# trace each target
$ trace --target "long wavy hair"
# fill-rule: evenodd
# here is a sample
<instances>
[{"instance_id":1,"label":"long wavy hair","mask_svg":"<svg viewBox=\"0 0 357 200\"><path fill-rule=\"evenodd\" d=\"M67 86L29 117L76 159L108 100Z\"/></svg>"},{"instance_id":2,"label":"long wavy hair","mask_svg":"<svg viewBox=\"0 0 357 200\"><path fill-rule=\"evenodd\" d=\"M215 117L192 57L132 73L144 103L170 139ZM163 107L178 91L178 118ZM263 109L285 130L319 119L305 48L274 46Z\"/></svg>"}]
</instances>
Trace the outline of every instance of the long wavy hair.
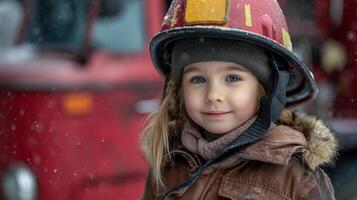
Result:
<instances>
[{"instance_id":1,"label":"long wavy hair","mask_svg":"<svg viewBox=\"0 0 357 200\"><path fill-rule=\"evenodd\" d=\"M175 141L179 141L180 135L183 129L185 120L184 113L184 108L181 88L174 80L170 80L167 84L164 96L158 110L150 115L146 121L146 126L141 137L141 147L146 159L149 163L151 170L152 176L157 186L164 186L163 183L162 170L165 165L170 159L170 151L175 145Z\"/></svg>"}]
</instances>

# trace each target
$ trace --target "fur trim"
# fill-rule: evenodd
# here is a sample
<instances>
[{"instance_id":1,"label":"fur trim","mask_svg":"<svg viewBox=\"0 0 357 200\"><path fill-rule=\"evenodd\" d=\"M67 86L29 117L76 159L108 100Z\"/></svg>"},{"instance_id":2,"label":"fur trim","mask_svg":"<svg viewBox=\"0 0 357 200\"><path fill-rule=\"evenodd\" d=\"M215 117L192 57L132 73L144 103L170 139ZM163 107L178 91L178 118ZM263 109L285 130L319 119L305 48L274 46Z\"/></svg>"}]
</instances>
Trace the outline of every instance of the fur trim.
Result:
<instances>
[{"instance_id":1,"label":"fur trim","mask_svg":"<svg viewBox=\"0 0 357 200\"><path fill-rule=\"evenodd\" d=\"M280 118L281 124L288 126L303 133L306 138L307 142L307 146L302 152L304 162L313 170L319 166L325 164L333 164L337 153L337 141L334 135L324 123L320 120L316 119L316 117L306 115L306 114L284 110Z\"/></svg>"}]
</instances>

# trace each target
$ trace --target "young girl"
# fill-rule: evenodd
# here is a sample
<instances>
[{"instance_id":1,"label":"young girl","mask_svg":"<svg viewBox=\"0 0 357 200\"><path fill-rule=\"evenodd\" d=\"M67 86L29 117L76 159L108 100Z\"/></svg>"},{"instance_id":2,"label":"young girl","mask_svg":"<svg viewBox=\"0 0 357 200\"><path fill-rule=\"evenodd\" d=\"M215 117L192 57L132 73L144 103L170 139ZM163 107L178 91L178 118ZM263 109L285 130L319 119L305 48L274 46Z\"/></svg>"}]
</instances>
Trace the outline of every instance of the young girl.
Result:
<instances>
[{"instance_id":1,"label":"young girl","mask_svg":"<svg viewBox=\"0 0 357 200\"><path fill-rule=\"evenodd\" d=\"M174 0L164 20L162 31L154 37L151 43L152 60L158 69L166 78L165 91L159 110L152 115L142 137L142 148L150 166L150 170L143 199L255 199L322 199L326 200L334 199L334 193L329 179L320 166L332 162L336 149L336 142L332 134L321 122L312 117L284 110L284 107L298 104L312 98L318 91L311 72L292 52L291 43L285 20L278 3L274 0Z\"/></svg>"}]
</instances>

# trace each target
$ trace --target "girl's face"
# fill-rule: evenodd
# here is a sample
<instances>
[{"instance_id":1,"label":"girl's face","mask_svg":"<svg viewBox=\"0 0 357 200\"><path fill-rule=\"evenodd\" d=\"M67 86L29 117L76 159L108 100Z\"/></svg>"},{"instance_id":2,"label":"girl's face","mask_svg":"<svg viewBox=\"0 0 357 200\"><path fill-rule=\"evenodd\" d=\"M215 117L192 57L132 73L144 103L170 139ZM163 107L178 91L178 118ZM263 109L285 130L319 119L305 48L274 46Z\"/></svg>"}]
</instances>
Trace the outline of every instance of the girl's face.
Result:
<instances>
[{"instance_id":1,"label":"girl's face","mask_svg":"<svg viewBox=\"0 0 357 200\"><path fill-rule=\"evenodd\" d=\"M190 64L185 67L183 72L182 83L184 102L186 110L189 116L193 121L206 130L212 133L219 134L223 134L228 132L239 126L252 117L259 110L259 101L263 94L263 88L253 74L243 67L235 63L218 61L209 61Z\"/></svg>"}]
</instances>

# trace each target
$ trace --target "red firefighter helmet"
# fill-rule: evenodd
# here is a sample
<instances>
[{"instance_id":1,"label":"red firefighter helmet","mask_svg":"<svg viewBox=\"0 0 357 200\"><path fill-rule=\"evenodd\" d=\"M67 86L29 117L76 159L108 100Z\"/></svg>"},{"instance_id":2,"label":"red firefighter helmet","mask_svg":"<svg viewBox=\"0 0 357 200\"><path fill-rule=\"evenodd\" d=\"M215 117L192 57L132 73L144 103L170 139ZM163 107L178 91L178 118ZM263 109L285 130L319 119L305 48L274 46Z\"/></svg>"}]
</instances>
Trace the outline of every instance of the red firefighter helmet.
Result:
<instances>
[{"instance_id":1,"label":"red firefighter helmet","mask_svg":"<svg viewBox=\"0 0 357 200\"><path fill-rule=\"evenodd\" d=\"M193 37L204 37L222 38L247 42L259 46L267 51L280 56L287 61L290 75L287 91L287 105L297 104L315 96L318 90L313 76L309 69L292 51L292 45L285 18L279 5L277 0L173 0L173 1L163 21L161 32L154 36L150 44L150 49L153 62L156 67L161 74L167 76L170 74L170 61L171 51L170 49L175 41Z\"/></svg>"}]
</instances>

